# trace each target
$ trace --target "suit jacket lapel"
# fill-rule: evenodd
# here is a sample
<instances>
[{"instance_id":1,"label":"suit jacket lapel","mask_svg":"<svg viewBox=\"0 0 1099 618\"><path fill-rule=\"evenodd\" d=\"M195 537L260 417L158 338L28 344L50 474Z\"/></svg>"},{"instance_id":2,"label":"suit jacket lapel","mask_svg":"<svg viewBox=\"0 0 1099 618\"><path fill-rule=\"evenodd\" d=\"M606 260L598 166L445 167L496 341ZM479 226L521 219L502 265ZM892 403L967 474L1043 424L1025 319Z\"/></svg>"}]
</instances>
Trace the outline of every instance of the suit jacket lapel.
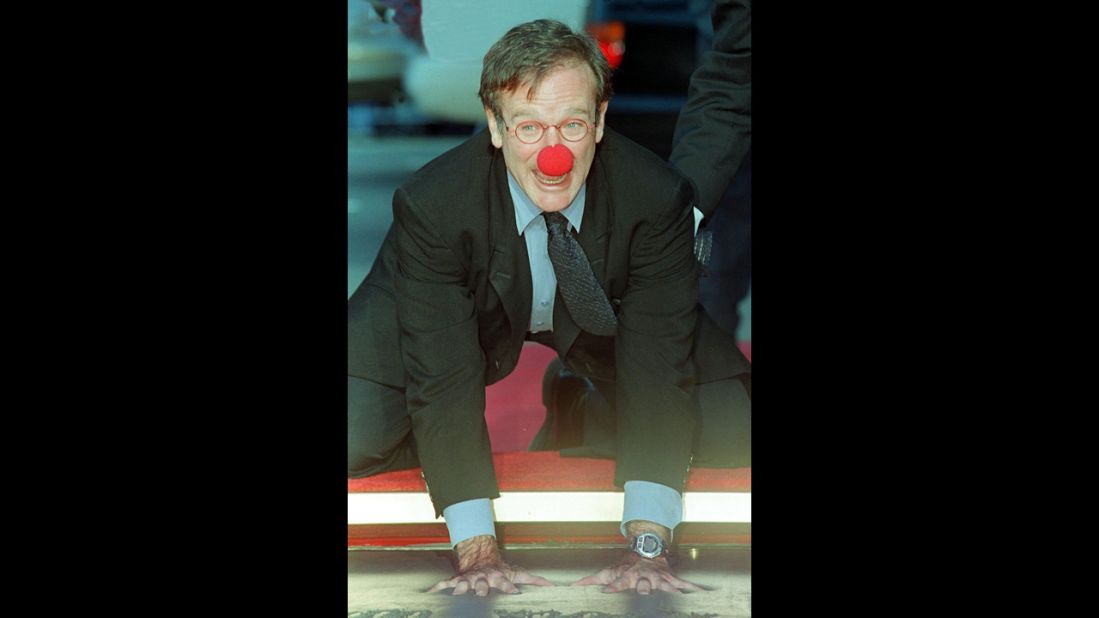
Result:
<instances>
[{"instance_id":1,"label":"suit jacket lapel","mask_svg":"<svg viewBox=\"0 0 1099 618\"><path fill-rule=\"evenodd\" d=\"M587 256L597 280L606 289L605 273L606 269L606 255L608 244L608 236L611 232L611 214L612 206L609 200L609 193L606 189L604 176L602 172L600 158L596 157L592 165L587 182L585 210L581 231L578 237L579 243Z\"/></svg>"},{"instance_id":2,"label":"suit jacket lapel","mask_svg":"<svg viewBox=\"0 0 1099 618\"><path fill-rule=\"evenodd\" d=\"M489 265L490 282L501 300L511 326L512 346L522 345L530 321L532 287L529 262L525 242L516 229L514 209L506 177L506 166L498 150L492 161L493 189L489 194L490 232L490 242L492 249Z\"/></svg>"}]
</instances>

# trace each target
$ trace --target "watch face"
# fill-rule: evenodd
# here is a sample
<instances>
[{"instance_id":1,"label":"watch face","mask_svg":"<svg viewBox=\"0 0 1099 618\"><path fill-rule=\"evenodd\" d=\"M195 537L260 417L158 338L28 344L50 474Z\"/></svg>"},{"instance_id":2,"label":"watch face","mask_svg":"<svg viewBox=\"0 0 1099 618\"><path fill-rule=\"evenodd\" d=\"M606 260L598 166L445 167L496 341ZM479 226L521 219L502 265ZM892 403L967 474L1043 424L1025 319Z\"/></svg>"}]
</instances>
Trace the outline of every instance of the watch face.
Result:
<instances>
[{"instance_id":1,"label":"watch face","mask_svg":"<svg viewBox=\"0 0 1099 618\"><path fill-rule=\"evenodd\" d=\"M663 553L663 546L658 536L651 533L644 533L635 537L632 543L632 549L639 554L647 558L655 558Z\"/></svg>"}]
</instances>

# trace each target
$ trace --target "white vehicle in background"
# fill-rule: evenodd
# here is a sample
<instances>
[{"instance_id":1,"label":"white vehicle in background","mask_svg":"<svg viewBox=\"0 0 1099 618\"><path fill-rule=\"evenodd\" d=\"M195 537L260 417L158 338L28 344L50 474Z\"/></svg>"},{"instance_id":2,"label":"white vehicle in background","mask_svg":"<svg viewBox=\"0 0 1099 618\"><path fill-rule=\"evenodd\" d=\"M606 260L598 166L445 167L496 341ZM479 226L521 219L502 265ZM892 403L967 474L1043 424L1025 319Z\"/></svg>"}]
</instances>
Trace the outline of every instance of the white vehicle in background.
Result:
<instances>
[{"instance_id":1,"label":"white vehicle in background","mask_svg":"<svg viewBox=\"0 0 1099 618\"><path fill-rule=\"evenodd\" d=\"M405 91L419 112L428 117L455 122L485 124L485 118L482 104L477 96L483 59L491 45L517 24L540 18L558 19L576 30L582 30L587 20L590 0L513 0L489 2L482 0L422 0L421 24L425 53L411 58L404 79Z\"/></svg>"},{"instance_id":2,"label":"white vehicle in background","mask_svg":"<svg viewBox=\"0 0 1099 618\"><path fill-rule=\"evenodd\" d=\"M391 104L400 96L402 79L410 58L422 52L417 44L402 33L397 25L386 19L384 14L379 14L367 0L348 0L348 55L347 60L348 104L359 103Z\"/></svg>"},{"instance_id":3,"label":"white vehicle in background","mask_svg":"<svg viewBox=\"0 0 1099 618\"><path fill-rule=\"evenodd\" d=\"M358 115L349 107L349 120L355 116L363 123L399 125L412 133L414 126L430 134L432 126L449 123L456 131L470 133L485 124L483 109L477 95L483 57L491 45L516 24L543 17L556 18L577 30L587 30L595 36L614 70L614 94L607 112L608 125L666 158L679 109L685 104L689 79L704 49L708 49L710 0L349 0L348 105L358 107ZM359 12L353 19L352 6Z\"/></svg>"}]
</instances>

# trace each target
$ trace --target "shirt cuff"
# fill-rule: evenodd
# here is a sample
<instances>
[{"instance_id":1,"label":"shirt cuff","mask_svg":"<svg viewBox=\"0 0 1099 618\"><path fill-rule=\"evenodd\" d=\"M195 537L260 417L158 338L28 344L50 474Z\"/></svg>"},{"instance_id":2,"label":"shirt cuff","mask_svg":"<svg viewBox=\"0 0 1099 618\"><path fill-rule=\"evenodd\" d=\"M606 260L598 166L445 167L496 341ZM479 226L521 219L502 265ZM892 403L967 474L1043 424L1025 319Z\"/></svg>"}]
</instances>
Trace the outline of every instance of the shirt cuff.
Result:
<instances>
[{"instance_id":1,"label":"shirt cuff","mask_svg":"<svg viewBox=\"0 0 1099 618\"><path fill-rule=\"evenodd\" d=\"M704 217L703 213L696 207L693 208L694 222L694 234L697 235L700 224Z\"/></svg>"},{"instance_id":2,"label":"shirt cuff","mask_svg":"<svg viewBox=\"0 0 1099 618\"><path fill-rule=\"evenodd\" d=\"M452 548L460 542L473 537L483 535L492 535L495 539L494 518L490 498L468 500L457 503L445 508L443 514L449 533Z\"/></svg>"},{"instance_id":3,"label":"shirt cuff","mask_svg":"<svg viewBox=\"0 0 1099 618\"><path fill-rule=\"evenodd\" d=\"M665 526L670 530L669 541L671 540L671 532L682 520L682 497L679 492L665 485L646 481L627 481L624 485L624 505L622 523L619 530L623 536L627 536L625 523L635 520L645 520Z\"/></svg>"}]
</instances>

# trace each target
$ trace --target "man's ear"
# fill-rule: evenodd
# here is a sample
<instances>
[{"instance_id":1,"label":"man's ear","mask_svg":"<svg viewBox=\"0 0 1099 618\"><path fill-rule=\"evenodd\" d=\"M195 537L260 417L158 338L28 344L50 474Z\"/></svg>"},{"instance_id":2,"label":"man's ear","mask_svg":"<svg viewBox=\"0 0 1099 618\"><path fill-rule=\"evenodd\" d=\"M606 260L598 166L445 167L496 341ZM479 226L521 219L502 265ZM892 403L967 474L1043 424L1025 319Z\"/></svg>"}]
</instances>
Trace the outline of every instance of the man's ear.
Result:
<instances>
[{"instance_id":1,"label":"man's ear","mask_svg":"<svg viewBox=\"0 0 1099 618\"><path fill-rule=\"evenodd\" d=\"M595 138L596 143L600 142L603 136L605 124L605 115L609 101L604 101L599 107L596 116L597 125L596 129Z\"/></svg>"},{"instance_id":2,"label":"man's ear","mask_svg":"<svg viewBox=\"0 0 1099 618\"><path fill-rule=\"evenodd\" d=\"M499 126L494 112L490 108L486 107L484 109L486 114L487 122L491 135L493 145L497 148L502 148L503 142L503 127Z\"/></svg>"}]
</instances>

